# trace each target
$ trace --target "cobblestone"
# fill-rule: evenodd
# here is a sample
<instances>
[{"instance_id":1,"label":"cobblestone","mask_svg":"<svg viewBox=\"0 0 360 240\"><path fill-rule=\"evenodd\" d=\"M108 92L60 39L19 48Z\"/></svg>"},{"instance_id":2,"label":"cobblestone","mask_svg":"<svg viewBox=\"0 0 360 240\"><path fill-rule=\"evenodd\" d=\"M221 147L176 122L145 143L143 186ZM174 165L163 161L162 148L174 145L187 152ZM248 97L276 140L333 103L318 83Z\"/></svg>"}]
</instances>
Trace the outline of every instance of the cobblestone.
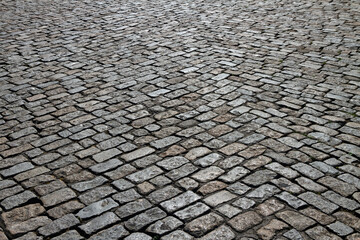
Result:
<instances>
[{"instance_id":1,"label":"cobblestone","mask_svg":"<svg viewBox=\"0 0 360 240\"><path fill-rule=\"evenodd\" d=\"M0 2L0 213L0 239L196 239L359 239L360 192L359 143L360 138L359 63L359 2L352 0L314 1L256 0L130 1L73 1L5 0Z\"/></svg>"}]
</instances>

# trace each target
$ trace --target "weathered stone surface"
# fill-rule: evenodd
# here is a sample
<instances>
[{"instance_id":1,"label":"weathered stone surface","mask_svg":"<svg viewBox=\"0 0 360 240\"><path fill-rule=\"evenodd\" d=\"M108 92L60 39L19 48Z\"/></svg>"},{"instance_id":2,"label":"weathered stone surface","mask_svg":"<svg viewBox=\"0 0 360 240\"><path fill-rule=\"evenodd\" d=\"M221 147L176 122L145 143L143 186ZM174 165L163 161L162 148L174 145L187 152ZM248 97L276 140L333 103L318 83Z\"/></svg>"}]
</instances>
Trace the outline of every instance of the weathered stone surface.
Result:
<instances>
[{"instance_id":1,"label":"weathered stone surface","mask_svg":"<svg viewBox=\"0 0 360 240\"><path fill-rule=\"evenodd\" d=\"M141 195L137 193L138 192L133 189L129 189L129 190L121 192L112 196L112 198L119 202L121 204L125 203L141 198Z\"/></svg>"},{"instance_id":2,"label":"weathered stone surface","mask_svg":"<svg viewBox=\"0 0 360 240\"><path fill-rule=\"evenodd\" d=\"M259 213L264 216L268 216L271 215L276 212L284 208L286 206L275 199L270 199L261 204L256 207L256 211Z\"/></svg>"},{"instance_id":3,"label":"weathered stone surface","mask_svg":"<svg viewBox=\"0 0 360 240\"><path fill-rule=\"evenodd\" d=\"M301 199L319 209L324 212L328 214L330 214L340 207L326 200L320 196L319 196L314 193L310 192L307 192L300 195L299 196Z\"/></svg>"},{"instance_id":4,"label":"weathered stone surface","mask_svg":"<svg viewBox=\"0 0 360 240\"><path fill-rule=\"evenodd\" d=\"M206 168L197 172L191 176L193 178L201 182L207 182L212 180L216 178L225 172L225 171L220 168L215 166L211 166L211 167Z\"/></svg>"},{"instance_id":5,"label":"weathered stone surface","mask_svg":"<svg viewBox=\"0 0 360 240\"><path fill-rule=\"evenodd\" d=\"M316 222L312 219L305 216L294 211L292 211L286 210L288 211L283 211L276 214L276 216L292 226L297 230L300 231L302 231L312 225L316 224Z\"/></svg>"},{"instance_id":6,"label":"weathered stone surface","mask_svg":"<svg viewBox=\"0 0 360 240\"><path fill-rule=\"evenodd\" d=\"M156 221L155 223L149 226L146 230L148 232L158 234L163 234L173 230L177 228L183 224L181 221L174 217L170 216L160 220Z\"/></svg>"},{"instance_id":7,"label":"weathered stone surface","mask_svg":"<svg viewBox=\"0 0 360 240\"><path fill-rule=\"evenodd\" d=\"M261 171L257 171L246 177L241 181L249 185L258 186L263 184L271 180L277 175L275 172L268 170L259 170Z\"/></svg>"},{"instance_id":8,"label":"weathered stone surface","mask_svg":"<svg viewBox=\"0 0 360 240\"><path fill-rule=\"evenodd\" d=\"M69 240L67 239L76 240L81 240L85 238L83 237L75 230L71 230L59 236L52 238L54 240Z\"/></svg>"},{"instance_id":9,"label":"weathered stone surface","mask_svg":"<svg viewBox=\"0 0 360 240\"><path fill-rule=\"evenodd\" d=\"M354 230L350 227L341 222L337 221L333 223L327 226L327 227L333 231L338 235L341 236L345 236L351 234L353 231Z\"/></svg>"},{"instance_id":10,"label":"weathered stone surface","mask_svg":"<svg viewBox=\"0 0 360 240\"><path fill-rule=\"evenodd\" d=\"M161 206L168 212L172 212L177 210L194 202L200 199L200 196L191 191L188 191L184 193L177 196L172 199L161 203Z\"/></svg>"},{"instance_id":11,"label":"weathered stone surface","mask_svg":"<svg viewBox=\"0 0 360 240\"><path fill-rule=\"evenodd\" d=\"M221 191L216 193L204 199L204 202L209 205L213 207L223 203L231 200L237 197L236 195L229 192L230 191L223 190Z\"/></svg>"},{"instance_id":12,"label":"weathered stone surface","mask_svg":"<svg viewBox=\"0 0 360 240\"><path fill-rule=\"evenodd\" d=\"M106 199L93 203L80 210L76 215L78 217L82 219L84 219L99 215L111 209L119 206L114 200L110 198L106 198Z\"/></svg>"},{"instance_id":13,"label":"weathered stone surface","mask_svg":"<svg viewBox=\"0 0 360 240\"><path fill-rule=\"evenodd\" d=\"M148 180L155 177L163 172L160 168L155 166L151 166L141 171L139 171L128 176L126 177L130 180L136 183L140 183L144 181Z\"/></svg>"},{"instance_id":14,"label":"weathered stone surface","mask_svg":"<svg viewBox=\"0 0 360 240\"><path fill-rule=\"evenodd\" d=\"M111 212L108 212L104 214L93 219L85 224L81 225L79 228L87 234L90 234L106 227L120 220L115 214Z\"/></svg>"},{"instance_id":15,"label":"weathered stone surface","mask_svg":"<svg viewBox=\"0 0 360 240\"><path fill-rule=\"evenodd\" d=\"M132 233L132 234L125 238L124 240L152 240L152 239L149 235L142 233Z\"/></svg>"},{"instance_id":16,"label":"weathered stone surface","mask_svg":"<svg viewBox=\"0 0 360 240\"><path fill-rule=\"evenodd\" d=\"M45 207L53 206L60 203L67 201L75 197L77 197L76 196L75 192L68 188L64 188L49 194L42 197L41 196L41 201L42 201Z\"/></svg>"},{"instance_id":17,"label":"weathered stone surface","mask_svg":"<svg viewBox=\"0 0 360 240\"><path fill-rule=\"evenodd\" d=\"M65 229L69 229L71 227L80 223L80 221L72 214L68 214L42 227L38 230L41 235L48 236L52 235L61 231Z\"/></svg>"},{"instance_id":18,"label":"weathered stone surface","mask_svg":"<svg viewBox=\"0 0 360 240\"><path fill-rule=\"evenodd\" d=\"M277 231L280 231L289 226L285 223L281 221L274 219L273 219L266 225L257 230L257 234L261 237L261 239L267 240L271 239L275 236Z\"/></svg>"},{"instance_id":19,"label":"weathered stone surface","mask_svg":"<svg viewBox=\"0 0 360 240\"><path fill-rule=\"evenodd\" d=\"M249 228L253 227L258 224L262 222L262 218L256 212L250 211L249 212L243 213L238 215L230 220L229 223L233 228L240 232L247 230Z\"/></svg>"},{"instance_id":20,"label":"weathered stone surface","mask_svg":"<svg viewBox=\"0 0 360 240\"><path fill-rule=\"evenodd\" d=\"M140 212L152 207L152 206L149 201L148 201L144 199L139 199L132 202L126 204L120 207L116 210L116 214L121 218L125 218L136 213Z\"/></svg>"},{"instance_id":21,"label":"weathered stone surface","mask_svg":"<svg viewBox=\"0 0 360 240\"><path fill-rule=\"evenodd\" d=\"M199 148L194 148L189 151L189 152L184 156L188 159L192 161L207 154L211 153L211 150L205 147L197 147Z\"/></svg>"},{"instance_id":22,"label":"weathered stone surface","mask_svg":"<svg viewBox=\"0 0 360 240\"><path fill-rule=\"evenodd\" d=\"M36 195L30 191L25 191L16 195L11 196L5 199L1 202L1 205L7 210L11 209L27 202L32 199L36 199Z\"/></svg>"},{"instance_id":23,"label":"weathered stone surface","mask_svg":"<svg viewBox=\"0 0 360 240\"><path fill-rule=\"evenodd\" d=\"M0 214L0 238L23 240L69 239L234 239L238 240L271 239L342 239L351 240L359 238L360 191L360 151L359 16L360 2L353 0L309 1L305 0L229 1L182 0L132 1L77 1L1 0L0 5L1 38L0 83ZM222 219L202 223L195 225L196 220L215 213ZM254 213L241 222L238 231L228 223L249 213ZM74 215L80 221L69 227L61 220ZM185 228L193 221L192 230ZM257 214L262 221L257 223Z\"/></svg>"},{"instance_id":24,"label":"weathered stone surface","mask_svg":"<svg viewBox=\"0 0 360 240\"><path fill-rule=\"evenodd\" d=\"M186 158L178 156L174 157L172 157L164 160L157 163L157 165L167 170L171 170L179 167L189 162Z\"/></svg>"},{"instance_id":25,"label":"weathered stone surface","mask_svg":"<svg viewBox=\"0 0 360 240\"><path fill-rule=\"evenodd\" d=\"M332 177L328 176L325 177L320 179L319 178L318 182L332 189L336 192L346 197L350 195L356 191L357 190L354 186L342 181Z\"/></svg>"},{"instance_id":26,"label":"weathered stone surface","mask_svg":"<svg viewBox=\"0 0 360 240\"><path fill-rule=\"evenodd\" d=\"M150 209L130 219L126 222L125 221L125 226L129 229L133 231L137 231L150 224L156 221L165 217L166 217L166 213L160 209L156 207L151 209Z\"/></svg>"},{"instance_id":27,"label":"weathered stone surface","mask_svg":"<svg viewBox=\"0 0 360 240\"><path fill-rule=\"evenodd\" d=\"M177 230L161 238L161 240L176 240L178 239L189 240L193 239L193 237L185 232L180 230Z\"/></svg>"},{"instance_id":28,"label":"weathered stone surface","mask_svg":"<svg viewBox=\"0 0 360 240\"><path fill-rule=\"evenodd\" d=\"M1 215L2 220L4 221L5 225L11 228L11 225L28 220L29 219L38 216L43 213L45 212L45 208L43 207L39 204L32 204L22 207L16 208L8 212L3 212Z\"/></svg>"},{"instance_id":29,"label":"weathered stone surface","mask_svg":"<svg viewBox=\"0 0 360 240\"><path fill-rule=\"evenodd\" d=\"M127 162L133 161L134 160L148 155L154 152L155 150L155 149L148 147L143 147L145 148L138 149L132 152L125 154L124 153L121 157Z\"/></svg>"},{"instance_id":30,"label":"weathered stone surface","mask_svg":"<svg viewBox=\"0 0 360 240\"><path fill-rule=\"evenodd\" d=\"M335 219L335 218L325 214L320 211L317 210L313 208L307 208L300 211L300 212L305 215L312 218L318 222L324 225L326 225L331 223L336 220Z\"/></svg>"},{"instance_id":31,"label":"weathered stone surface","mask_svg":"<svg viewBox=\"0 0 360 240\"><path fill-rule=\"evenodd\" d=\"M199 237L203 235L207 232L213 229L217 226L223 222L223 218L218 215L214 213L210 213L206 215L205 215L194 220L186 224L184 229L188 232L197 237Z\"/></svg>"},{"instance_id":32,"label":"weathered stone surface","mask_svg":"<svg viewBox=\"0 0 360 240\"><path fill-rule=\"evenodd\" d=\"M270 197L279 192L280 192L280 189L272 185L268 184L264 184L252 191L246 195L247 197L256 199L261 200L265 200Z\"/></svg>"},{"instance_id":33,"label":"weathered stone surface","mask_svg":"<svg viewBox=\"0 0 360 240\"><path fill-rule=\"evenodd\" d=\"M51 221L48 217L44 216L40 216L32 218L31 218L22 222L15 222L10 225L9 226L8 228L10 233L14 235L28 232L33 231L43 226L51 223Z\"/></svg>"},{"instance_id":34,"label":"weathered stone surface","mask_svg":"<svg viewBox=\"0 0 360 240\"><path fill-rule=\"evenodd\" d=\"M117 239L126 237L130 233L121 225L116 225L112 227L111 227L100 232L92 236L89 240L117 240Z\"/></svg>"},{"instance_id":35,"label":"weathered stone surface","mask_svg":"<svg viewBox=\"0 0 360 240\"><path fill-rule=\"evenodd\" d=\"M235 235L229 227L223 225L223 226L220 227L207 234L201 238L199 239L204 240L230 240L235 239Z\"/></svg>"},{"instance_id":36,"label":"weathered stone surface","mask_svg":"<svg viewBox=\"0 0 360 240\"><path fill-rule=\"evenodd\" d=\"M316 226L316 227L309 229L306 232L306 234L310 236L311 238L316 239L322 240L329 239L340 240L343 238L336 236L336 235L329 232L323 227L321 226Z\"/></svg>"},{"instance_id":37,"label":"weathered stone surface","mask_svg":"<svg viewBox=\"0 0 360 240\"><path fill-rule=\"evenodd\" d=\"M81 203L76 200L72 200L72 201L67 202L53 208L47 211L49 215L50 216L54 218L59 218L69 213L75 212L76 210L81 209L85 206Z\"/></svg>"},{"instance_id":38,"label":"weathered stone surface","mask_svg":"<svg viewBox=\"0 0 360 240\"><path fill-rule=\"evenodd\" d=\"M211 209L206 205L202 203L196 203L182 210L175 212L174 215L180 219L186 221L190 220L197 217Z\"/></svg>"},{"instance_id":39,"label":"weathered stone surface","mask_svg":"<svg viewBox=\"0 0 360 240\"><path fill-rule=\"evenodd\" d=\"M98 177L95 177L94 179L87 181L76 183L71 186L74 189L81 192L94 188L101 185L109 180L101 176Z\"/></svg>"}]
</instances>

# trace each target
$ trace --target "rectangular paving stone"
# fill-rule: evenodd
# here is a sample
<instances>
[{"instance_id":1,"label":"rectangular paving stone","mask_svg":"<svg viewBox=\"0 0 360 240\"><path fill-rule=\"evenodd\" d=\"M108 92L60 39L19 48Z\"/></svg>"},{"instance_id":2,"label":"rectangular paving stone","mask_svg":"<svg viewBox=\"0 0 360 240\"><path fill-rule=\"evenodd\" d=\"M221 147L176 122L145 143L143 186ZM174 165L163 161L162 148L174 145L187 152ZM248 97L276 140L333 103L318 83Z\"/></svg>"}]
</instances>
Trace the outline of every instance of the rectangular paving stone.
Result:
<instances>
[{"instance_id":1,"label":"rectangular paving stone","mask_svg":"<svg viewBox=\"0 0 360 240\"><path fill-rule=\"evenodd\" d=\"M215 162L220 160L224 158L219 154L217 153L212 153L208 155L206 155L206 156L196 160L194 163L196 165L200 165L202 167L206 167L211 165L215 163Z\"/></svg>"},{"instance_id":2,"label":"rectangular paving stone","mask_svg":"<svg viewBox=\"0 0 360 240\"><path fill-rule=\"evenodd\" d=\"M285 178L289 178L291 179L296 177L299 176L299 173L289 168L285 167L280 164L276 162L275 162L265 165L266 168L271 170L279 174L284 176Z\"/></svg>"},{"instance_id":3,"label":"rectangular paving stone","mask_svg":"<svg viewBox=\"0 0 360 240\"><path fill-rule=\"evenodd\" d=\"M115 213L122 219L135 214L143 211L152 207L152 204L148 201L145 199L138 199L134 201L126 204L118 208Z\"/></svg>"},{"instance_id":4,"label":"rectangular paving stone","mask_svg":"<svg viewBox=\"0 0 360 240\"><path fill-rule=\"evenodd\" d=\"M65 188L58 190L42 197L40 199L43 203L45 207L53 206L58 204L69 200L76 197L76 193L69 188Z\"/></svg>"},{"instance_id":5,"label":"rectangular paving stone","mask_svg":"<svg viewBox=\"0 0 360 240\"><path fill-rule=\"evenodd\" d=\"M97 177L94 178L94 179L87 181L85 181L73 184L70 186L74 189L81 192L94 188L103 184L108 181L107 179L101 176Z\"/></svg>"},{"instance_id":6,"label":"rectangular paving stone","mask_svg":"<svg viewBox=\"0 0 360 240\"><path fill-rule=\"evenodd\" d=\"M138 183L140 183L153 178L163 173L163 172L159 167L155 166L150 166L150 167L134 173L126 177L128 179L133 182Z\"/></svg>"},{"instance_id":7,"label":"rectangular paving stone","mask_svg":"<svg viewBox=\"0 0 360 240\"><path fill-rule=\"evenodd\" d=\"M173 212L194 202L200 199L201 197L191 191L188 191L184 193L167 201L161 203L160 205L168 212Z\"/></svg>"},{"instance_id":8,"label":"rectangular paving stone","mask_svg":"<svg viewBox=\"0 0 360 240\"><path fill-rule=\"evenodd\" d=\"M109 150L102 151L94 155L93 156L94 160L99 163L103 162L116 156L122 153L121 151L115 148L111 148L113 149L107 149Z\"/></svg>"},{"instance_id":9,"label":"rectangular paving stone","mask_svg":"<svg viewBox=\"0 0 360 240\"><path fill-rule=\"evenodd\" d=\"M240 166L236 167L235 167L226 173L219 177L219 179L225 182L230 183L234 182L247 175L250 171L242 167L238 167Z\"/></svg>"},{"instance_id":10,"label":"rectangular paving stone","mask_svg":"<svg viewBox=\"0 0 360 240\"><path fill-rule=\"evenodd\" d=\"M156 204L172 198L181 193L181 190L172 186L166 186L166 187L156 190L148 195L148 197L147 197L151 202Z\"/></svg>"},{"instance_id":11,"label":"rectangular paving stone","mask_svg":"<svg viewBox=\"0 0 360 240\"><path fill-rule=\"evenodd\" d=\"M150 154L156 151L155 150L155 149L148 147L145 147L138 149L132 152L125 154L124 154L120 157L125 160L127 162L129 162L139 158L141 158Z\"/></svg>"},{"instance_id":12,"label":"rectangular paving stone","mask_svg":"<svg viewBox=\"0 0 360 240\"><path fill-rule=\"evenodd\" d=\"M107 198L91 204L80 210L76 215L78 217L82 219L84 219L99 215L111 209L119 206L119 204L114 201L114 200L110 198Z\"/></svg>"},{"instance_id":13,"label":"rectangular paving stone","mask_svg":"<svg viewBox=\"0 0 360 240\"><path fill-rule=\"evenodd\" d=\"M167 170L171 170L179 167L189 162L190 161L185 158L180 156L174 156L176 157L171 157L161 161L157 162L156 164L161 167Z\"/></svg>"},{"instance_id":14,"label":"rectangular paving stone","mask_svg":"<svg viewBox=\"0 0 360 240\"><path fill-rule=\"evenodd\" d=\"M317 226L310 229L306 230L306 234L312 238L312 239L323 240L331 239L336 240L341 240L342 238L331 233L324 228L325 227L319 226Z\"/></svg>"},{"instance_id":15,"label":"rectangular paving stone","mask_svg":"<svg viewBox=\"0 0 360 240\"><path fill-rule=\"evenodd\" d=\"M65 229L69 229L71 227L76 225L80 223L80 222L73 214L69 214L62 217L42 227L38 230L41 235L45 236L49 236L59 232Z\"/></svg>"},{"instance_id":16,"label":"rectangular paving stone","mask_svg":"<svg viewBox=\"0 0 360 240\"><path fill-rule=\"evenodd\" d=\"M93 172L98 173L106 172L119 166L123 164L123 162L117 159L111 159L107 161L97 164L94 165L89 168L93 171Z\"/></svg>"},{"instance_id":17,"label":"rectangular paving stone","mask_svg":"<svg viewBox=\"0 0 360 240\"><path fill-rule=\"evenodd\" d=\"M272 185L268 184L265 184L260 186L246 195L248 198L252 198L257 199L262 201L267 199L275 194L280 192L280 189Z\"/></svg>"},{"instance_id":18,"label":"rectangular paving stone","mask_svg":"<svg viewBox=\"0 0 360 240\"><path fill-rule=\"evenodd\" d=\"M25 162L18 164L10 168L0 171L0 173L3 177L7 177L12 176L17 174L31 169L35 167L34 166L32 163L28 162Z\"/></svg>"},{"instance_id":19,"label":"rectangular paving stone","mask_svg":"<svg viewBox=\"0 0 360 240\"><path fill-rule=\"evenodd\" d=\"M207 182L216 178L225 172L225 171L220 168L215 166L211 166L211 167L206 168L197 172L191 176L193 178L198 181L203 182Z\"/></svg>"},{"instance_id":20,"label":"rectangular paving stone","mask_svg":"<svg viewBox=\"0 0 360 240\"><path fill-rule=\"evenodd\" d=\"M112 196L112 198L119 202L121 204L136 200L137 199L141 198L141 194L140 196L137 191L133 189L129 189L129 190L118 193Z\"/></svg>"},{"instance_id":21,"label":"rectangular paving stone","mask_svg":"<svg viewBox=\"0 0 360 240\"><path fill-rule=\"evenodd\" d=\"M38 217L31 218L21 222L16 222L8 227L9 232L13 235L15 235L22 234L27 232L34 231L40 227L41 227L50 223L51 223L51 221L48 217L44 216L36 216Z\"/></svg>"},{"instance_id":22,"label":"rectangular paving stone","mask_svg":"<svg viewBox=\"0 0 360 240\"><path fill-rule=\"evenodd\" d=\"M136 171L137 169L131 165L129 164L125 164L112 171L104 173L106 174L104 175L114 180L120 179Z\"/></svg>"},{"instance_id":23,"label":"rectangular paving stone","mask_svg":"<svg viewBox=\"0 0 360 240\"><path fill-rule=\"evenodd\" d=\"M311 226L316 224L316 222L314 220L299 213L294 211L286 210L287 211L283 211L276 214L276 217L280 218L280 219L294 227L296 230L301 231L302 231Z\"/></svg>"},{"instance_id":24,"label":"rectangular paving stone","mask_svg":"<svg viewBox=\"0 0 360 240\"><path fill-rule=\"evenodd\" d=\"M130 234L122 225L116 225L112 227L111 227L100 232L90 237L89 240L113 240L122 239Z\"/></svg>"},{"instance_id":25,"label":"rectangular paving stone","mask_svg":"<svg viewBox=\"0 0 360 240\"><path fill-rule=\"evenodd\" d=\"M37 198L37 196L32 192L27 190L18 194L10 196L2 201L1 204L6 210L10 210L11 209L27 202L33 199Z\"/></svg>"},{"instance_id":26,"label":"rectangular paving stone","mask_svg":"<svg viewBox=\"0 0 360 240\"><path fill-rule=\"evenodd\" d=\"M0 164L0 169L2 169L14 166L14 165L28 161L24 156L18 156L20 157L8 158L1 159Z\"/></svg>"},{"instance_id":27,"label":"rectangular paving stone","mask_svg":"<svg viewBox=\"0 0 360 240\"><path fill-rule=\"evenodd\" d=\"M16 175L14 178L15 180L20 182L36 176L41 175L50 171L48 168L44 167L37 167L35 168L30 170ZM1 190L1 186L0 188Z\"/></svg>"},{"instance_id":28,"label":"rectangular paving stone","mask_svg":"<svg viewBox=\"0 0 360 240\"><path fill-rule=\"evenodd\" d=\"M211 209L206 205L202 203L198 202L200 203L196 203L182 210L175 212L174 215L180 219L184 221L192 220L193 219L201 215Z\"/></svg>"},{"instance_id":29,"label":"rectangular paving stone","mask_svg":"<svg viewBox=\"0 0 360 240\"><path fill-rule=\"evenodd\" d=\"M190 233L196 237L199 237L210 231L222 223L224 220L222 217L217 214L213 213L208 214L195 219L192 221L186 224L184 230Z\"/></svg>"},{"instance_id":30,"label":"rectangular paving stone","mask_svg":"<svg viewBox=\"0 0 360 240\"><path fill-rule=\"evenodd\" d=\"M191 174L197 170L199 168L193 165L194 164L188 163L190 164L186 164L176 169L171 170L171 171L166 174L165 175L174 181L178 180Z\"/></svg>"},{"instance_id":31,"label":"rectangular paving stone","mask_svg":"<svg viewBox=\"0 0 360 240\"><path fill-rule=\"evenodd\" d=\"M345 197L347 197L357 191L357 189L356 187L352 185L337 179L329 176L327 176L318 180L318 183L322 184Z\"/></svg>"},{"instance_id":32,"label":"rectangular paving stone","mask_svg":"<svg viewBox=\"0 0 360 240\"><path fill-rule=\"evenodd\" d=\"M340 207L339 206L330 202L330 201L325 200L324 198L314 193L310 192L305 192L307 193L300 194L298 197L308 203L312 205L322 211L328 214L330 214Z\"/></svg>"},{"instance_id":33,"label":"rectangular paving stone","mask_svg":"<svg viewBox=\"0 0 360 240\"><path fill-rule=\"evenodd\" d=\"M295 196L289 193L284 191L285 192L280 193L275 196L282 200L288 203L288 205L289 205L294 208L297 209L299 208L307 205L307 203L301 200Z\"/></svg>"},{"instance_id":34,"label":"rectangular paving stone","mask_svg":"<svg viewBox=\"0 0 360 240\"><path fill-rule=\"evenodd\" d=\"M354 210L360 207L360 204L353 200L348 198L346 198L332 191L328 191L322 194L322 196L323 196L332 202L342 207L343 208L350 210Z\"/></svg>"},{"instance_id":35,"label":"rectangular paving stone","mask_svg":"<svg viewBox=\"0 0 360 240\"><path fill-rule=\"evenodd\" d=\"M262 218L257 213L253 211L251 211L244 213L240 214L233 218L228 222L233 228L239 232L242 232L262 222Z\"/></svg>"},{"instance_id":36,"label":"rectangular paving stone","mask_svg":"<svg viewBox=\"0 0 360 240\"><path fill-rule=\"evenodd\" d=\"M87 234L89 235L108 226L113 224L120 220L113 212L107 212L100 216L95 218L88 222L80 226L79 228Z\"/></svg>"},{"instance_id":37,"label":"rectangular paving stone","mask_svg":"<svg viewBox=\"0 0 360 240\"><path fill-rule=\"evenodd\" d=\"M166 213L159 208L155 207L155 208L150 209L132 218L125 222L125 226L130 230L134 231L138 231L144 227L154 222L167 216Z\"/></svg>"},{"instance_id":38,"label":"rectangular paving stone","mask_svg":"<svg viewBox=\"0 0 360 240\"><path fill-rule=\"evenodd\" d=\"M184 224L181 221L176 218L172 216L169 216L165 218L157 221L153 224L149 226L146 230L147 232L157 234L164 234L169 232Z\"/></svg>"},{"instance_id":39,"label":"rectangular paving stone","mask_svg":"<svg viewBox=\"0 0 360 240\"><path fill-rule=\"evenodd\" d=\"M302 174L314 180L324 176L324 174L318 170L306 164L302 163L298 163L290 167L298 171Z\"/></svg>"},{"instance_id":40,"label":"rectangular paving stone","mask_svg":"<svg viewBox=\"0 0 360 240\"><path fill-rule=\"evenodd\" d=\"M67 232L62 234L59 236L52 238L52 240L71 240L69 239L74 240L82 240L85 238L83 237L75 230L71 230Z\"/></svg>"},{"instance_id":41,"label":"rectangular paving stone","mask_svg":"<svg viewBox=\"0 0 360 240\"><path fill-rule=\"evenodd\" d=\"M181 139L181 138L173 136L171 136L158 140L151 142L150 145L158 149L164 148L168 146L172 145L180 141Z\"/></svg>"},{"instance_id":42,"label":"rectangular paving stone","mask_svg":"<svg viewBox=\"0 0 360 240\"><path fill-rule=\"evenodd\" d=\"M237 195L233 194L228 191L224 190L222 190L204 199L204 202L209 205L213 207L214 207L225 202L227 202L237 197Z\"/></svg>"}]
</instances>

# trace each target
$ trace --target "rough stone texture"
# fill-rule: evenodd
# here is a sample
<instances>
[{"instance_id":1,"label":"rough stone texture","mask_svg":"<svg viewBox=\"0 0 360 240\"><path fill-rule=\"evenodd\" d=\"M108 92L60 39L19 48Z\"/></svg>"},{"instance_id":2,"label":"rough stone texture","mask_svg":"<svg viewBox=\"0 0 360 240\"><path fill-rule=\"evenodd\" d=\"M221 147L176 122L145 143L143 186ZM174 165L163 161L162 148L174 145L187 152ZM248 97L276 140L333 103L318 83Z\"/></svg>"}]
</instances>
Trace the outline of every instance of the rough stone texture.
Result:
<instances>
[{"instance_id":1,"label":"rough stone texture","mask_svg":"<svg viewBox=\"0 0 360 240\"><path fill-rule=\"evenodd\" d=\"M225 226L222 226L218 228L207 234L201 238L199 239L204 240L231 240L235 238L235 234L234 233L229 227Z\"/></svg>"},{"instance_id":2,"label":"rough stone texture","mask_svg":"<svg viewBox=\"0 0 360 240\"><path fill-rule=\"evenodd\" d=\"M39 232L41 235L48 236L52 235L65 229L69 229L71 227L75 225L77 225L81 222L72 214L68 214L50 223L39 229Z\"/></svg>"},{"instance_id":3,"label":"rough stone texture","mask_svg":"<svg viewBox=\"0 0 360 240\"><path fill-rule=\"evenodd\" d=\"M272 239L273 236L275 236L277 231L280 231L289 226L285 223L281 221L274 219L273 219L266 225L257 230L257 234L261 237L261 239L267 240Z\"/></svg>"},{"instance_id":4,"label":"rough stone texture","mask_svg":"<svg viewBox=\"0 0 360 240\"><path fill-rule=\"evenodd\" d=\"M94 203L90 204L92 205L87 206L79 211L76 215L78 217L82 219L90 218L91 217L102 214L102 213L118 206L120 206L114 200L110 198L107 198Z\"/></svg>"},{"instance_id":5,"label":"rough stone texture","mask_svg":"<svg viewBox=\"0 0 360 240\"><path fill-rule=\"evenodd\" d=\"M152 208L138 215L137 215L126 222L125 221L125 226L129 229L133 231L137 231L146 226L156 221L165 217L166 217L166 213L159 208Z\"/></svg>"},{"instance_id":6,"label":"rough stone texture","mask_svg":"<svg viewBox=\"0 0 360 240\"><path fill-rule=\"evenodd\" d=\"M301 231L307 228L312 225L316 224L316 222L312 219L305 216L299 213L292 211L287 210L287 211L280 212L276 214L277 217L281 219L285 222L289 224L295 228L296 230Z\"/></svg>"},{"instance_id":7,"label":"rough stone texture","mask_svg":"<svg viewBox=\"0 0 360 240\"><path fill-rule=\"evenodd\" d=\"M191 191L188 191L170 200L161 203L161 206L167 210L165 211L172 212L190 204L200 199L200 198L198 195Z\"/></svg>"},{"instance_id":8,"label":"rough stone texture","mask_svg":"<svg viewBox=\"0 0 360 240\"><path fill-rule=\"evenodd\" d=\"M224 190L219 192L218 192L204 199L204 202L209 205L213 207L223 203L231 200L237 197L236 195L229 192L229 191Z\"/></svg>"},{"instance_id":9,"label":"rough stone texture","mask_svg":"<svg viewBox=\"0 0 360 240\"><path fill-rule=\"evenodd\" d=\"M0 226L0 238L27 240L56 239L242 239L359 239L360 189L360 108L359 1L351 0L272 0L214 1L196 0L119 1L51 0L2 0L0 4Z\"/></svg>"},{"instance_id":10,"label":"rough stone texture","mask_svg":"<svg viewBox=\"0 0 360 240\"><path fill-rule=\"evenodd\" d=\"M220 216L214 213L210 213L206 215L205 215L194 220L186 224L184 229L191 234L197 237L199 237L203 235L207 232L211 230L221 223L223 222L223 218Z\"/></svg>"},{"instance_id":11,"label":"rough stone texture","mask_svg":"<svg viewBox=\"0 0 360 240\"><path fill-rule=\"evenodd\" d=\"M116 225L112 227L111 227L100 232L92 236L89 240L116 240L120 238L124 238L125 236L129 235L129 232L121 225Z\"/></svg>"},{"instance_id":12,"label":"rough stone texture","mask_svg":"<svg viewBox=\"0 0 360 240\"><path fill-rule=\"evenodd\" d=\"M93 233L110 225L120 220L115 214L111 212L107 212L107 213L93 219L85 224L81 225L79 228L87 234L89 234Z\"/></svg>"},{"instance_id":13,"label":"rough stone texture","mask_svg":"<svg viewBox=\"0 0 360 240\"><path fill-rule=\"evenodd\" d=\"M230 220L229 223L233 228L240 232L244 231L262 222L262 218L257 213L253 211L248 211L250 212L243 213L238 215Z\"/></svg>"},{"instance_id":14,"label":"rough stone texture","mask_svg":"<svg viewBox=\"0 0 360 240\"><path fill-rule=\"evenodd\" d=\"M146 231L151 233L160 234L158 235L163 234L169 232L177 228L183 224L181 221L174 217L170 216L160 220L156 221L156 222L148 227Z\"/></svg>"}]
</instances>

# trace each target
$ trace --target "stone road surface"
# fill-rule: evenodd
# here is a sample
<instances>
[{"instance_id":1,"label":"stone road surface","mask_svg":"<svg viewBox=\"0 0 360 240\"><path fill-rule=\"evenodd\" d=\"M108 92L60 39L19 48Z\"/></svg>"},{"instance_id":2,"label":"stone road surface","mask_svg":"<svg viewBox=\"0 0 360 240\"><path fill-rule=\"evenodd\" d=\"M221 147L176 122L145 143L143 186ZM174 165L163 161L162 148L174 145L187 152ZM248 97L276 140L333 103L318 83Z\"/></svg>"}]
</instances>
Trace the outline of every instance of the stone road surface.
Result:
<instances>
[{"instance_id":1,"label":"stone road surface","mask_svg":"<svg viewBox=\"0 0 360 240\"><path fill-rule=\"evenodd\" d=\"M0 223L0 240L69 239L181 240L312 239L360 239L360 2L356 0L147 0L3 0L0 4Z\"/></svg>"}]
</instances>

